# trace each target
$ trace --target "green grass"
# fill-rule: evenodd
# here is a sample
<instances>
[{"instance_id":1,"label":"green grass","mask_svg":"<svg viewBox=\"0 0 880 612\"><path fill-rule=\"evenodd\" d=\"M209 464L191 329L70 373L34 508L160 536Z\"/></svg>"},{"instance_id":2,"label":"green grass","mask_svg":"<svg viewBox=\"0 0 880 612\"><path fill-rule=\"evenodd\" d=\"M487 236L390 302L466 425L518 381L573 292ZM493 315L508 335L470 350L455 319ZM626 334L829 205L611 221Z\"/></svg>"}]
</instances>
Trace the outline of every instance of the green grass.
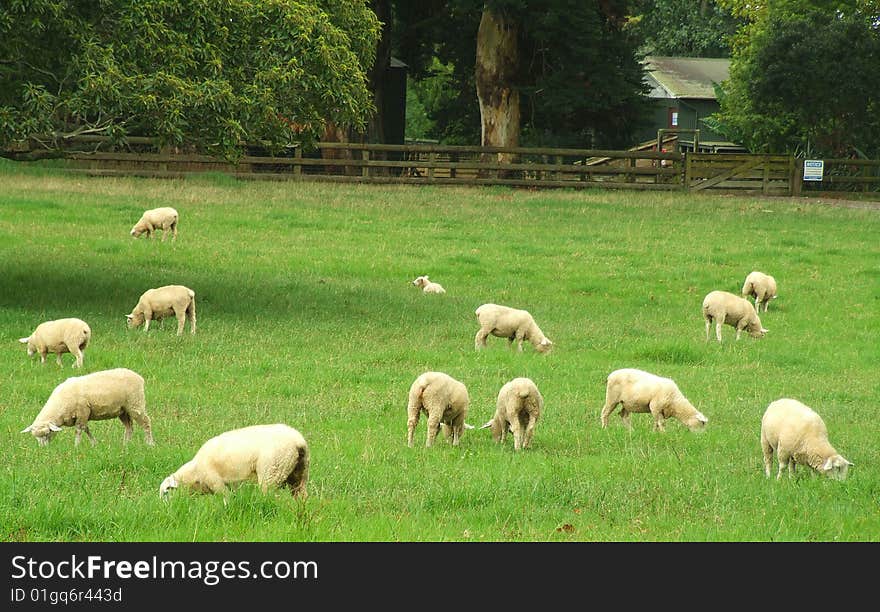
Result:
<instances>
[{"instance_id":1,"label":"green grass","mask_svg":"<svg viewBox=\"0 0 880 612\"><path fill-rule=\"evenodd\" d=\"M107 541L687 540L880 540L878 413L880 350L880 211L811 205L798 200L602 191L585 192L240 182L211 176L180 181L88 178L6 163L0 166L0 441L0 540ZM230 428L283 421L303 432L313 453L309 497L304 503L280 491L264 495L249 483L235 490L225 508L221 497L178 494L161 503L157 487L210 437ZM424 418L413 449L405 447L407 388L428 369L444 371L467 384L471 400L468 422L479 425L491 417L499 387L515 376L533 377L547 402L530 450L495 445L486 429L466 432L458 449L443 441L426 450ZM91 428L100 443L74 448L72 428L59 433L46 449L19 431L30 423L54 387L68 376L122 366L144 375L157 447L145 447L141 430L125 448L119 421L96 422ZM760 418L769 401L786 396L799 398L823 415L836 448L856 464L845 483L800 472L794 480L764 479L759 442ZM671 421L665 434L653 433L649 415L633 414L634 432L626 432L616 414L605 431L598 425L606 374L619 367L638 367L672 378L711 422L700 436ZM713 288L736 292L753 268L775 275L781 293L761 320L770 331L765 339L733 341L733 329L725 327L723 344L706 343L699 304ZM486 301L528 309L555 344L552 354L510 352L504 340L490 337L487 351L474 352L475 308ZM41 321L70 316L84 318L94 331L82 371L28 359L19 342ZM176 321L127 331L124 318L146 288L180 283L197 291L199 333L176 338ZM127 233L144 209L169 205L181 211L178 242L132 240ZM425 296L409 282L423 273L446 287L445 296Z\"/></svg>"}]
</instances>

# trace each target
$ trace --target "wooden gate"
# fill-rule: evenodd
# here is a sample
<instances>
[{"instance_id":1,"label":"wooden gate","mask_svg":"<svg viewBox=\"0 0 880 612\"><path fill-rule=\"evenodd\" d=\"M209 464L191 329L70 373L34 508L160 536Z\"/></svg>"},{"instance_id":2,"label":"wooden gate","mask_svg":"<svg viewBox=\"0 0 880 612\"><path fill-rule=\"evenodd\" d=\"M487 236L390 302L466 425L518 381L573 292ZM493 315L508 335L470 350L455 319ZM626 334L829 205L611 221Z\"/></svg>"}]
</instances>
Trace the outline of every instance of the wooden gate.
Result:
<instances>
[{"instance_id":1,"label":"wooden gate","mask_svg":"<svg viewBox=\"0 0 880 612\"><path fill-rule=\"evenodd\" d=\"M685 162L685 188L692 191L707 189L736 192L745 191L759 191L766 195L791 195L793 178L796 174L794 170L794 158L782 156L739 154L688 153Z\"/></svg>"}]
</instances>

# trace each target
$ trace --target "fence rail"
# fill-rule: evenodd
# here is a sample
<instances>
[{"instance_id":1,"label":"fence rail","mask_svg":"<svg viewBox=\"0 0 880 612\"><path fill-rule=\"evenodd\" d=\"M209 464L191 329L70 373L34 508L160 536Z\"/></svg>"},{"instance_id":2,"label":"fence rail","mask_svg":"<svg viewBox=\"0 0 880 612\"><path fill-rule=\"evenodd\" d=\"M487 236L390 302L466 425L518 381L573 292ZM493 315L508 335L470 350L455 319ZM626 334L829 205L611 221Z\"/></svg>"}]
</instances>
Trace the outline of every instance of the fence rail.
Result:
<instances>
[{"instance_id":1,"label":"fence rail","mask_svg":"<svg viewBox=\"0 0 880 612\"><path fill-rule=\"evenodd\" d=\"M823 183L803 183L802 160L786 156L549 148L456 146L433 144L403 145L321 142L309 153L296 146L287 147L277 156L261 154L258 148L233 163L227 159L160 148L154 138L138 137L128 139L124 150L116 150L108 139L98 136L82 136L52 143L51 153L37 140L4 155L28 160L48 155L65 157L67 171L95 175L128 175L158 177L178 177L207 172L219 172L246 179L420 184L505 185L534 187L613 188L652 190L714 190L771 195L797 195L803 192L880 191L880 160L826 159Z\"/></svg>"}]
</instances>

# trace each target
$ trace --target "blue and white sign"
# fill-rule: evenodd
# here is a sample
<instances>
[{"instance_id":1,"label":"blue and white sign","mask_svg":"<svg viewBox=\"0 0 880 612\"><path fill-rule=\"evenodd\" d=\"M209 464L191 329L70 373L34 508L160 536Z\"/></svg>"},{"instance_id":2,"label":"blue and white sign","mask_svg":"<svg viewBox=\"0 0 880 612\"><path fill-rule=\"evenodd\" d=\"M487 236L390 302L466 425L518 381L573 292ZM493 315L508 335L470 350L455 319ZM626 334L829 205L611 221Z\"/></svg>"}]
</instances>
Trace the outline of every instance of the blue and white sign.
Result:
<instances>
[{"instance_id":1,"label":"blue and white sign","mask_svg":"<svg viewBox=\"0 0 880 612\"><path fill-rule=\"evenodd\" d=\"M824 160L804 160L803 181L823 181L824 165Z\"/></svg>"}]
</instances>

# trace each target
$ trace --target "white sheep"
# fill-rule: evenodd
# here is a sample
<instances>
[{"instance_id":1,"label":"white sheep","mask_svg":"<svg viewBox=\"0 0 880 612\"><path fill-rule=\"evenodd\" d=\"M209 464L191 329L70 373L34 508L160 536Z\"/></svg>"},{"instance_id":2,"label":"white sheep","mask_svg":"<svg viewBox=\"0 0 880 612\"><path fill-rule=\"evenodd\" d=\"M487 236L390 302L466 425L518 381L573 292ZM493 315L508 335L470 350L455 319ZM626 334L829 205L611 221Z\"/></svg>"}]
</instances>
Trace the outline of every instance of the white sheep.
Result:
<instances>
[{"instance_id":1,"label":"white sheep","mask_svg":"<svg viewBox=\"0 0 880 612\"><path fill-rule=\"evenodd\" d=\"M777 291L777 284L774 277L758 271L752 271L746 278L741 291L743 298L755 297L755 310L760 312L760 307L763 303L765 313L768 309L770 300L778 298Z\"/></svg>"},{"instance_id":2,"label":"white sheep","mask_svg":"<svg viewBox=\"0 0 880 612\"><path fill-rule=\"evenodd\" d=\"M441 426L447 439L451 438L453 446L458 446L464 429L471 428L465 424L469 403L469 396L465 385L445 373L429 371L422 374L413 382L409 390L407 412L408 416L407 427L408 431L407 442L409 447L413 446L414 431L418 423L421 413L425 413L428 421L426 447L431 447Z\"/></svg>"},{"instance_id":3,"label":"white sheep","mask_svg":"<svg viewBox=\"0 0 880 612\"><path fill-rule=\"evenodd\" d=\"M854 464L839 454L829 442L825 423L818 414L798 400L783 398L770 403L762 418L760 439L762 448L765 475L770 478L771 464L774 449L777 454L778 468L777 479L781 478L784 468L788 467L789 477L794 473L796 463L809 466L818 472L839 480L846 479L848 468Z\"/></svg>"},{"instance_id":4,"label":"white sheep","mask_svg":"<svg viewBox=\"0 0 880 612\"><path fill-rule=\"evenodd\" d=\"M481 305L475 311L480 327L475 337L475 348L478 350L486 346L486 339L489 334L509 339L509 346L512 346L515 340L518 344L518 351L523 352L523 340L528 340L538 352L545 353L549 352L553 346L553 342L543 334L530 313L526 311L490 303Z\"/></svg>"},{"instance_id":5,"label":"white sheep","mask_svg":"<svg viewBox=\"0 0 880 612\"><path fill-rule=\"evenodd\" d=\"M306 498L310 458L308 445L301 433L292 427L281 423L249 426L225 432L210 439L203 444L193 458L163 480L159 489L160 497L164 498L171 489L185 486L198 493L220 493L227 496L228 486L245 481L256 481L264 493L271 487L287 486L294 496Z\"/></svg>"},{"instance_id":6,"label":"white sheep","mask_svg":"<svg viewBox=\"0 0 880 612\"><path fill-rule=\"evenodd\" d=\"M166 317L174 315L178 322L177 336L182 335L186 317L189 317L191 334L196 334L196 315L195 292L187 287L180 285L169 285L148 290L141 295L138 302L130 314L126 316L129 328L136 327L144 323L144 332L148 331L151 320L160 320Z\"/></svg>"},{"instance_id":7,"label":"white sheep","mask_svg":"<svg viewBox=\"0 0 880 612\"><path fill-rule=\"evenodd\" d=\"M124 443L129 442L132 436L132 419L144 429L146 445L154 445L151 428L151 421L146 412L146 407L143 377L131 370L124 368L117 368L66 379L56 387L31 425L20 433L30 433L35 436L41 446L47 445L56 432L61 431L63 426L76 426L75 445L79 445L82 432L86 433L93 445L97 442L88 427L89 421L119 418L125 426Z\"/></svg>"},{"instance_id":8,"label":"white sheep","mask_svg":"<svg viewBox=\"0 0 880 612\"><path fill-rule=\"evenodd\" d=\"M717 341L721 342L721 329L723 324L732 325L736 330L736 340L740 339L742 331L746 330L751 337L762 338L769 331L763 327L759 317L754 307L749 301L731 293L723 291L713 291L705 296L702 305L702 313L705 320L706 336L706 341L709 341L710 328L713 320L715 324Z\"/></svg>"},{"instance_id":9,"label":"white sheep","mask_svg":"<svg viewBox=\"0 0 880 612\"><path fill-rule=\"evenodd\" d=\"M179 215L175 209L170 207L162 207L145 211L139 220L131 229L130 234L135 239L145 232L149 238L153 239L153 232L160 229L163 230L162 241L165 241L169 230L172 232L172 239L176 241Z\"/></svg>"},{"instance_id":10,"label":"white sheep","mask_svg":"<svg viewBox=\"0 0 880 612\"><path fill-rule=\"evenodd\" d=\"M89 343L92 335L91 329L87 323L77 318L65 318L41 323L27 338L20 338L19 342L27 345L28 358L39 352L41 359L41 363L45 363L48 352L56 353L58 366L62 365L61 353L72 353L75 357L75 361L72 367L81 367L83 363L83 352Z\"/></svg>"},{"instance_id":11,"label":"white sheep","mask_svg":"<svg viewBox=\"0 0 880 612\"><path fill-rule=\"evenodd\" d=\"M503 443L507 430L512 432L514 440L514 449L518 451L529 447L538 421L543 411L544 400L535 383L529 378L519 377L507 382L500 390L496 404L496 411L492 419L481 427L491 429L493 437L496 443Z\"/></svg>"},{"instance_id":12,"label":"white sheep","mask_svg":"<svg viewBox=\"0 0 880 612\"><path fill-rule=\"evenodd\" d=\"M665 431L664 420L668 418L675 418L692 431L697 432L702 431L708 423L708 418L698 411L682 393L673 380L637 369L627 368L616 370L610 373L607 378L605 403L601 412L601 428L607 427L609 417L619 403L621 406L620 415L625 426L631 430L630 413L651 413L654 419L654 431Z\"/></svg>"},{"instance_id":13,"label":"white sheep","mask_svg":"<svg viewBox=\"0 0 880 612\"><path fill-rule=\"evenodd\" d=\"M446 293L445 289L438 283L430 281L428 275L420 276L413 280L412 284L423 289L423 293L428 293L441 294Z\"/></svg>"}]
</instances>

